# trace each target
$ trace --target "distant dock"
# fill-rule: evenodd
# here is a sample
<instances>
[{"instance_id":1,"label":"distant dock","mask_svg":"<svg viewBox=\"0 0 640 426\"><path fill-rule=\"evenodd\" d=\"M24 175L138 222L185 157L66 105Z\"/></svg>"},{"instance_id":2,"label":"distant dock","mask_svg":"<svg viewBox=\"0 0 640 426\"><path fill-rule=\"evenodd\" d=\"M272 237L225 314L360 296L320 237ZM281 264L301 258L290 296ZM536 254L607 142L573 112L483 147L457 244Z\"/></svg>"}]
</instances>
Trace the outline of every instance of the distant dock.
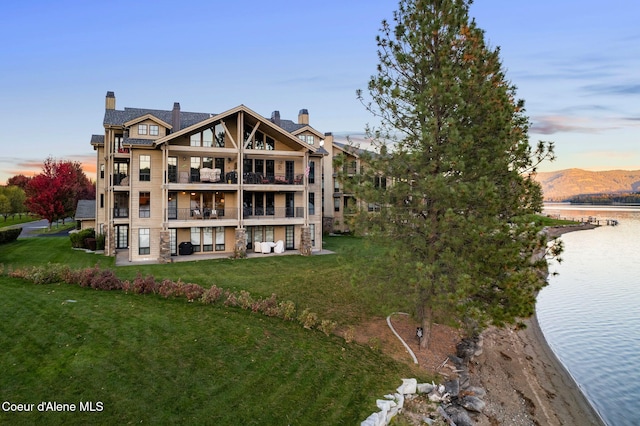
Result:
<instances>
[{"instance_id":1,"label":"distant dock","mask_svg":"<svg viewBox=\"0 0 640 426\"><path fill-rule=\"evenodd\" d=\"M599 226L605 225L608 226L617 226L620 222L616 219L601 219L592 216L577 218L560 217L560 215L549 215L549 216L557 219L578 222L582 224L587 224Z\"/></svg>"}]
</instances>

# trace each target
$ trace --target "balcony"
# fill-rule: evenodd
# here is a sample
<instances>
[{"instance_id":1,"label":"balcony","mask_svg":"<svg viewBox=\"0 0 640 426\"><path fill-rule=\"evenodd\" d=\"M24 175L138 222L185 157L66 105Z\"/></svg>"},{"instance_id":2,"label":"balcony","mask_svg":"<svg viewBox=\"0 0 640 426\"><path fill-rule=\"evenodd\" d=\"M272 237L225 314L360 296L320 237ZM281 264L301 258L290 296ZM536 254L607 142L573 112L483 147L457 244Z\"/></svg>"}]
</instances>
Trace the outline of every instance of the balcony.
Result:
<instances>
[{"instance_id":1,"label":"balcony","mask_svg":"<svg viewBox=\"0 0 640 426\"><path fill-rule=\"evenodd\" d=\"M238 219L238 213L236 208L225 207L221 209L209 209L171 208L167 209L167 216L170 221L198 221L209 220ZM299 219L304 218L304 207L272 207L262 208L258 207L254 208L246 207L243 210L243 217L246 219L271 220L281 220L291 218L295 218Z\"/></svg>"},{"instance_id":2,"label":"balcony","mask_svg":"<svg viewBox=\"0 0 640 426\"><path fill-rule=\"evenodd\" d=\"M237 219L237 209L233 208L212 209L206 208L203 209L197 208L192 209L188 208L169 208L167 211L167 216L169 220L187 221L194 220L204 220L227 219Z\"/></svg>"},{"instance_id":3,"label":"balcony","mask_svg":"<svg viewBox=\"0 0 640 426\"><path fill-rule=\"evenodd\" d=\"M238 175L237 171L230 171L223 176L216 174L205 174L194 172L179 172L179 174L170 173L168 176L168 183L204 183L227 184L238 184ZM268 174L248 172L243 174L242 184L261 185L304 185L304 174L293 175L275 174Z\"/></svg>"},{"instance_id":4,"label":"balcony","mask_svg":"<svg viewBox=\"0 0 640 426\"><path fill-rule=\"evenodd\" d=\"M129 210L128 208L116 207L117 208L113 208L113 218L116 219L128 218L129 216Z\"/></svg>"}]
</instances>

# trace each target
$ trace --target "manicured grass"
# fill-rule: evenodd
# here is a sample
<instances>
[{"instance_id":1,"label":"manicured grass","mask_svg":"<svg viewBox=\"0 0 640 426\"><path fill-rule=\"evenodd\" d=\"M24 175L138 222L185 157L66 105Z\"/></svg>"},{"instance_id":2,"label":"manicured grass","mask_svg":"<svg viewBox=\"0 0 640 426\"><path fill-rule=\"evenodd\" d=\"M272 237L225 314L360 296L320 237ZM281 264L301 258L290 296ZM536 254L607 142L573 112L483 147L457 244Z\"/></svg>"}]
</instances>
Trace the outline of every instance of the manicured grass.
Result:
<instances>
[{"instance_id":1,"label":"manicured grass","mask_svg":"<svg viewBox=\"0 0 640 426\"><path fill-rule=\"evenodd\" d=\"M100 291L63 284L38 285L4 276L0 277L0 349L0 400L21 403L56 401L61 403L102 402L103 412L56 412L14 413L0 411L0 424L115 424L140 423L163 424L329 424L357 424L375 410L375 399L396 389L402 377L418 375L411 365L398 363L369 348L303 328L297 321L285 321L218 304L206 305L175 299ZM299 310L309 307L323 319L334 319L344 326L389 313L383 299L351 282L346 264L358 264L380 253L380 248L368 247L359 239L347 237L328 238L326 248L337 251L335 255L266 257L258 259L219 260L114 268L121 278L152 274L159 280L165 278L250 292L257 297L276 293L279 300L294 300ZM0 247L0 263L7 269L57 262L81 269L97 264L112 269L114 259L71 249L68 237L25 238Z\"/></svg>"},{"instance_id":2,"label":"manicured grass","mask_svg":"<svg viewBox=\"0 0 640 426\"><path fill-rule=\"evenodd\" d=\"M35 217L29 214L24 214L20 215L13 215L5 219L4 216L0 216L0 228L26 223L34 221L39 220L39 217Z\"/></svg>"},{"instance_id":3,"label":"manicured grass","mask_svg":"<svg viewBox=\"0 0 640 426\"><path fill-rule=\"evenodd\" d=\"M369 262L372 257L381 255L383 249L368 246L361 238L346 237L328 237L325 247L336 254L305 257L299 256L269 256L241 260L225 259L184 262L162 265L138 265L114 268L120 279L133 279L139 274L144 276L153 275L158 280L169 279L195 283L207 288L213 285L235 291L246 290L256 297L267 297L274 293L282 300L291 300L301 309L308 307L322 318L336 321L343 325L357 323L370 316L384 316L396 310L408 310L403 301L382 297L376 287L367 288L353 281L351 274L358 270L357 265ZM23 238L5 247L0 246L0 264L22 267L33 265L36 258L39 264L58 263L77 269L98 265L103 268L111 268L114 264L113 258L71 249L69 239L65 237Z\"/></svg>"},{"instance_id":4,"label":"manicured grass","mask_svg":"<svg viewBox=\"0 0 640 426\"><path fill-rule=\"evenodd\" d=\"M237 309L114 292L97 291L66 285L35 285L3 276L0 280L3 302L0 308L0 371L0 387L3 401L24 402L56 401L61 403L102 402L103 412L39 413L13 413L0 411L0 423L23 424L115 424L138 423L163 424L355 424L367 417L375 407L371 405L375 398L391 391L408 368L359 345L346 344L341 338L303 329L299 324L266 317Z\"/></svg>"}]
</instances>

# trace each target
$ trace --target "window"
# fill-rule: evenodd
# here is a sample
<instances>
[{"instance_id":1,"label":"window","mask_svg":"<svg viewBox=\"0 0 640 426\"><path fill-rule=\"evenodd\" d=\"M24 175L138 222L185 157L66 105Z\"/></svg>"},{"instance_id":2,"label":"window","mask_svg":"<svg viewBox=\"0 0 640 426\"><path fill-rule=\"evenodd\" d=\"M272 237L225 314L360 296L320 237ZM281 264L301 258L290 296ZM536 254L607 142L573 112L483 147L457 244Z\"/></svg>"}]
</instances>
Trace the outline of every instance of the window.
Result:
<instances>
[{"instance_id":1,"label":"window","mask_svg":"<svg viewBox=\"0 0 640 426\"><path fill-rule=\"evenodd\" d=\"M294 235L295 229L293 225L287 225L285 228L285 248L289 250L295 249L294 244Z\"/></svg>"},{"instance_id":2,"label":"window","mask_svg":"<svg viewBox=\"0 0 640 426\"><path fill-rule=\"evenodd\" d=\"M191 235L190 241L193 247L193 251L196 252L200 252L201 250L200 244L201 240L201 237L200 228L196 227L192 227L191 229L190 227L190 237Z\"/></svg>"},{"instance_id":3,"label":"window","mask_svg":"<svg viewBox=\"0 0 640 426\"><path fill-rule=\"evenodd\" d=\"M140 155L140 165L139 180L142 181L150 181L150 169L151 163L150 156L148 155Z\"/></svg>"},{"instance_id":4,"label":"window","mask_svg":"<svg viewBox=\"0 0 640 426\"><path fill-rule=\"evenodd\" d=\"M221 123L217 123L213 129L216 145L216 147L224 147L225 145L225 134L224 127Z\"/></svg>"},{"instance_id":5,"label":"window","mask_svg":"<svg viewBox=\"0 0 640 426\"><path fill-rule=\"evenodd\" d=\"M139 124L138 127L138 135L146 135L147 133L147 125L145 124Z\"/></svg>"},{"instance_id":6,"label":"window","mask_svg":"<svg viewBox=\"0 0 640 426\"><path fill-rule=\"evenodd\" d=\"M315 193L309 193L308 196L308 214L310 215L314 215L315 213Z\"/></svg>"},{"instance_id":7,"label":"window","mask_svg":"<svg viewBox=\"0 0 640 426\"><path fill-rule=\"evenodd\" d=\"M315 237L315 224L309 224L310 230L311 246L314 247L315 247L316 243L315 245L316 240Z\"/></svg>"},{"instance_id":8,"label":"window","mask_svg":"<svg viewBox=\"0 0 640 426\"><path fill-rule=\"evenodd\" d=\"M139 217L142 218L150 218L150 192L140 192L139 195Z\"/></svg>"},{"instance_id":9,"label":"window","mask_svg":"<svg viewBox=\"0 0 640 426\"><path fill-rule=\"evenodd\" d=\"M159 126L157 125L149 125L149 134L152 136L158 136L159 134Z\"/></svg>"},{"instance_id":10,"label":"window","mask_svg":"<svg viewBox=\"0 0 640 426\"><path fill-rule=\"evenodd\" d=\"M118 249L123 249L128 248L128 225L115 225L116 247Z\"/></svg>"},{"instance_id":11,"label":"window","mask_svg":"<svg viewBox=\"0 0 640 426\"><path fill-rule=\"evenodd\" d=\"M104 208L104 194L100 194L100 208Z\"/></svg>"},{"instance_id":12,"label":"window","mask_svg":"<svg viewBox=\"0 0 640 426\"><path fill-rule=\"evenodd\" d=\"M339 212L340 210L340 198L336 197L334 199L334 210L335 212Z\"/></svg>"},{"instance_id":13,"label":"window","mask_svg":"<svg viewBox=\"0 0 640 426\"><path fill-rule=\"evenodd\" d=\"M203 241L203 252L209 252L213 251L213 228L211 227L206 227L202 229Z\"/></svg>"},{"instance_id":14,"label":"window","mask_svg":"<svg viewBox=\"0 0 640 426\"><path fill-rule=\"evenodd\" d=\"M168 182L171 182L176 183L177 181L177 170L178 172L177 164L177 157L171 157L173 156L169 157L168 158L168 165L167 176Z\"/></svg>"},{"instance_id":15,"label":"window","mask_svg":"<svg viewBox=\"0 0 640 426\"><path fill-rule=\"evenodd\" d=\"M201 146L200 139L201 141L201 135L202 134L198 133L190 136L190 146Z\"/></svg>"},{"instance_id":16,"label":"window","mask_svg":"<svg viewBox=\"0 0 640 426\"><path fill-rule=\"evenodd\" d=\"M216 239L215 250L218 251L224 251L225 247L225 238L224 227L216 227L215 229Z\"/></svg>"},{"instance_id":17,"label":"window","mask_svg":"<svg viewBox=\"0 0 640 426\"><path fill-rule=\"evenodd\" d=\"M190 166L191 182L199 182L200 180L201 157L190 157Z\"/></svg>"},{"instance_id":18,"label":"window","mask_svg":"<svg viewBox=\"0 0 640 426\"><path fill-rule=\"evenodd\" d=\"M274 139L268 136L266 136L266 144L265 149L268 150L274 150L275 148L275 143Z\"/></svg>"},{"instance_id":19,"label":"window","mask_svg":"<svg viewBox=\"0 0 640 426\"><path fill-rule=\"evenodd\" d=\"M213 145L213 140L214 138L213 133L211 129L206 129L203 131L202 142L203 146L206 147L212 147Z\"/></svg>"},{"instance_id":20,"label":"window","mask_svg":"<svg viewBox=\"0 0 640 426\"><path fill-rule=\"evenodd\" d=\"M314 161L310 161L309 166L308 181L310 184L314 184L315 182L315 163Z\"/></svg>"},{"instance_id":21,"label":"window","mask_svg":"<svg viewBox=\"0 0 640 426\"><path fill-rule=\"evenodd\" d=\"M105 166L104 164L100 164L100 178L103 179L104 179Z\"/></svg>"},{"instance_id":22,"label":"window","mask_svg":"<svg viewBox=\"0 0 640 426\"><path fill-rule=\"evenodd\" d=\"M140 228L139 231L139 254L141 255L145 255L150 254L150 230L147 228Z\"/></svg>"},{"instance_id":23,"label":"window","mask_svg":"<svg viewBox=\"0 0 640 426\"><path fill-rule=\"evenodd\" d=\"M311 145L314 145L315 142L314 137L313 135L307 135L306 138L306 142Z\"/></svg>"}]
</instances>

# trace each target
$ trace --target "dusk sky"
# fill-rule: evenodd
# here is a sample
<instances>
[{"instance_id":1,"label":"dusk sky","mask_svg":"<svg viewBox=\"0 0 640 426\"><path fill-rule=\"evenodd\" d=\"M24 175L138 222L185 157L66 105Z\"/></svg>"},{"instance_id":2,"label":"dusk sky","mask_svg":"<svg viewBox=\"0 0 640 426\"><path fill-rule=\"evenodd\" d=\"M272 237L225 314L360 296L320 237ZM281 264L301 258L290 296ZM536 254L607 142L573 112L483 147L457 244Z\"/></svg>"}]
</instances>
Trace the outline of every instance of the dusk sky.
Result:
<instances>
[{"instance_id":1,"label":"dusk sky","mask_svg":"<svg viewBox=\"0 0 640 426\"><path fill-rule=\"evenodd\" d=\"M374 120L355 97L356 89L365 89L377 63L375 39L383 19L390 19L397 6L397 0L217 1L44 1L24 0L4 3L0 17L0 128L0 184L15 174L38 174L47 156L85 163L88 176L95 179L95 154L89 143L92 134L101 134L106 91L115 91L117 108L134 107L171 110L174 102L180 102L183 111L218 113L242 104L267 117L277 109L283 118L295 120L301 107L309 110L311 126L322 132L331 132L338 137L361 136L366 125ZM548 140L556 142L557 162L544 164L540 171L580 168L589 170L640 169L640 8L638 0L611 0L607 2L588 0L476 0L470 11L492 47L501 47L501 58L509 80L517 86L533 126L530 132L531 141Z\"/></svg>"}]
</instances>

